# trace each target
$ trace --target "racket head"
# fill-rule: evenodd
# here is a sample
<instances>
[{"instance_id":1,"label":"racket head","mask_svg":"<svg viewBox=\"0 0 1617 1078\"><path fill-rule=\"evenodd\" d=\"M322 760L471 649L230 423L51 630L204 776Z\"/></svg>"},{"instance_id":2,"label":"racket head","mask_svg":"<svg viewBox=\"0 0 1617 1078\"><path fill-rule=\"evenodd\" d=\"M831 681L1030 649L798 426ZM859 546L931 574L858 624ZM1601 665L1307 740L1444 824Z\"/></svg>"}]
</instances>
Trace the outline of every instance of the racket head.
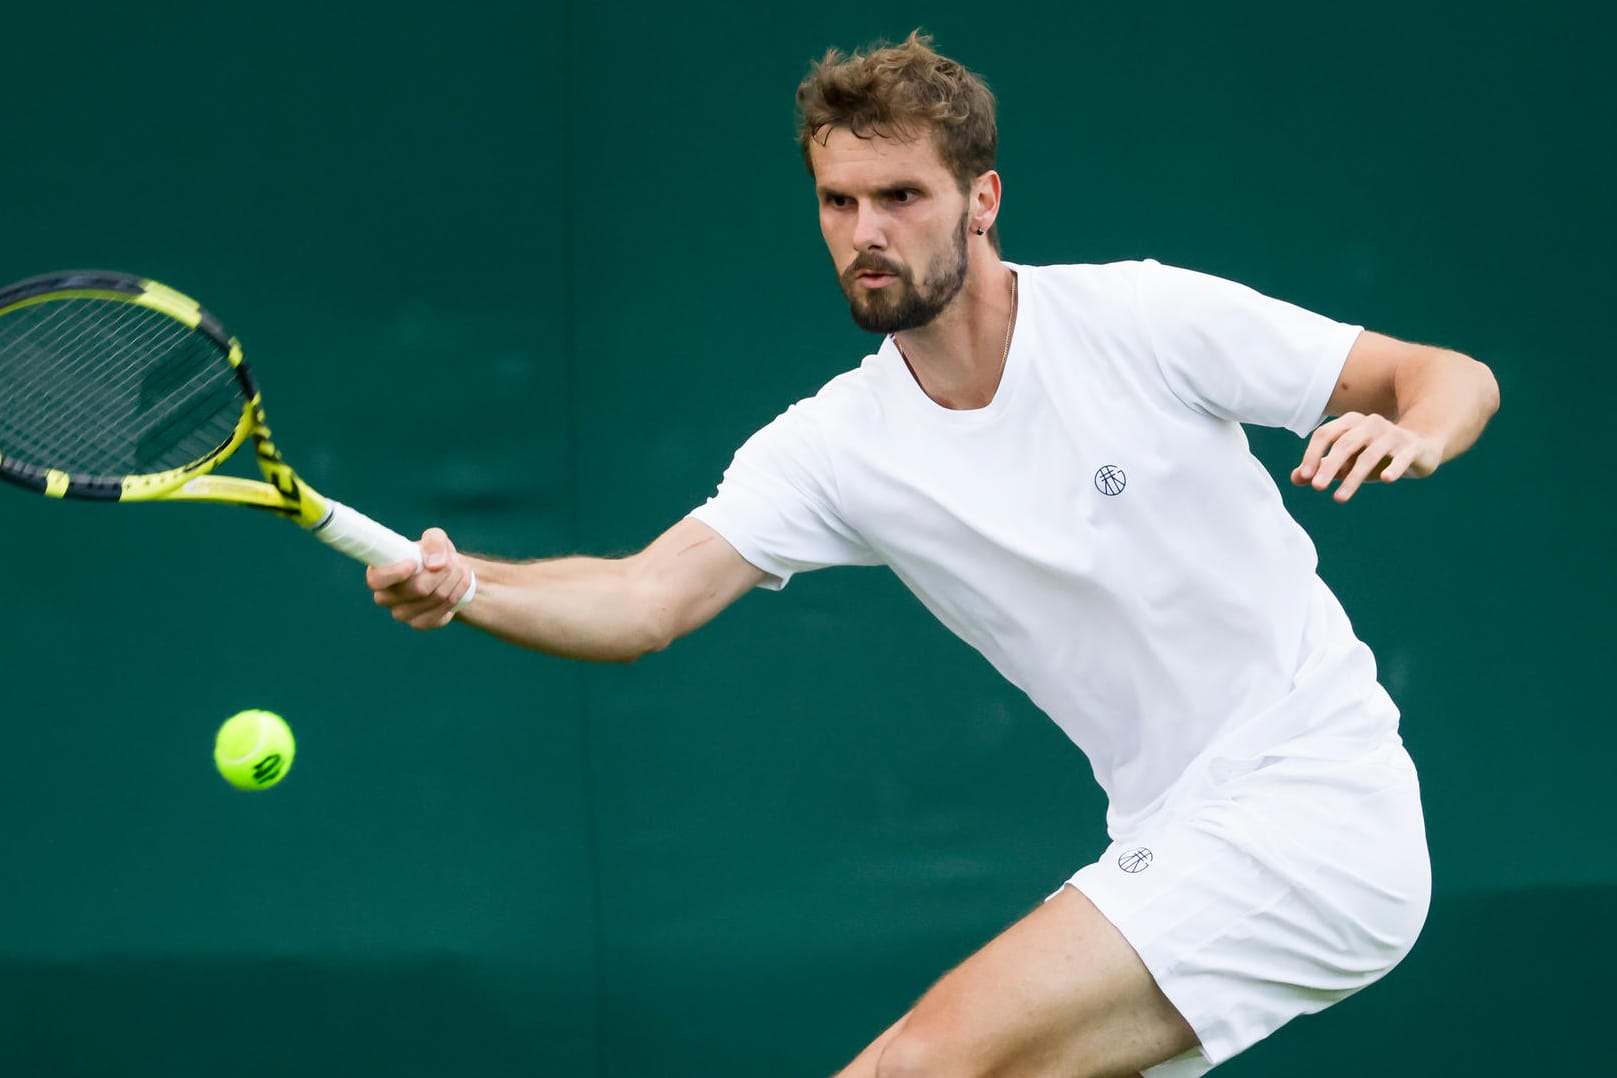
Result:
<instances>
[{"instance_id":1,"label":"racket head","mask_svg":"<svg viewBox=\"0 0 1617 1078\"><path fill-rule=\"evenodd\" d=\"M206 474L239 448L259 424L259 395L238 343L198 302L155 281L114 271L78 270L42 275L0 289L0 478L51 497L133 501L160 498L195 477Z\"/></svg>"}]
</instances>

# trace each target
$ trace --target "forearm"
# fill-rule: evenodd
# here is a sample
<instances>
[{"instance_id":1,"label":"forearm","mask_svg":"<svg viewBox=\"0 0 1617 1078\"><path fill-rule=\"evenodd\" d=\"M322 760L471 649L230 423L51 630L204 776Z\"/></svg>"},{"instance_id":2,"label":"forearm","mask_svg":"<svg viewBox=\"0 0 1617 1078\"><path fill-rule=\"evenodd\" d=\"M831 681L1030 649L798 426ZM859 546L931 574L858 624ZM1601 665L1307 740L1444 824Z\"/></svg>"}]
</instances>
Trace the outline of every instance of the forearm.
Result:
<instances>
[{"instance_id":1,"label":"forearm","mask_svg":"<svg viewBox=\"0 0 1617 1078\"><path fill-rule=\"evenodd\" d=\"M1432 440L1441 447L1440 463L1452 459L1471 447L1499 406L1499 390L1492 372L1483 364L1460 353L1433 348L1419 362L1400 369L1394 383L1398 412L1392 418L1399 426Z\"/></svg>"},{"instance_id":2,"label":"forearm","mask_svg":"<svg viewBox=\"0 0 1617 1078\"><path fill-rule=\"evenodd\" d=\"M515 564L467 556L478 582L476 600L457 615L457 620L483 630L503 640L552 655L599 662L627 662L666 646L671 637L652 588L646 586L630 560L575 557Z\"/></svg>"}]
</instances>

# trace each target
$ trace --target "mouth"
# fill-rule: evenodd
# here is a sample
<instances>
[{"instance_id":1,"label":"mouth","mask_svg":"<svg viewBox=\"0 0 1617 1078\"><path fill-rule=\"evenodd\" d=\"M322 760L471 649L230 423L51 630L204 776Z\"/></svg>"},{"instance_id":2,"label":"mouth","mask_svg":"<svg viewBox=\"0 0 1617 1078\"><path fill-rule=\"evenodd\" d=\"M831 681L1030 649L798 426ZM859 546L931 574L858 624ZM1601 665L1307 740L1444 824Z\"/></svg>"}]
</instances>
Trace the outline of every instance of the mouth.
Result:
<instances>
[{"instance_id":1,"label":"mouth","mask_svg":"<svg viewBox=\"0 0 1617 1078\"><path fill-rule=\"evenodd\" d=\"M897 280L897 276L893 274L868 271L864 271L855 276L855 280L864 287L871 289L881 288Z\"/></svg>"}]
</instances>

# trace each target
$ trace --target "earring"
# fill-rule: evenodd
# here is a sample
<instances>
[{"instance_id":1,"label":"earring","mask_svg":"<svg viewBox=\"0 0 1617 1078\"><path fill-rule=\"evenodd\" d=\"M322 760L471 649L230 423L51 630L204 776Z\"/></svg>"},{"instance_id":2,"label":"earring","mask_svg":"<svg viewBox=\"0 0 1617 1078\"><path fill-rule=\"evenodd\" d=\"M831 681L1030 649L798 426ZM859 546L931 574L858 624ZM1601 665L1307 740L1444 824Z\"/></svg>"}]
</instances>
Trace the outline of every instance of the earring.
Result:
<instances>
[{"instance_id":1,"label":"earring","mask_svg":"<svg viewBox=\"0 0 1617 1078\"><path fill-rule=\"evenodd\" d=\"M980 228L975 229L977 235L981 236L985 234L984 229Z\"/></svg>"}]
</instances>

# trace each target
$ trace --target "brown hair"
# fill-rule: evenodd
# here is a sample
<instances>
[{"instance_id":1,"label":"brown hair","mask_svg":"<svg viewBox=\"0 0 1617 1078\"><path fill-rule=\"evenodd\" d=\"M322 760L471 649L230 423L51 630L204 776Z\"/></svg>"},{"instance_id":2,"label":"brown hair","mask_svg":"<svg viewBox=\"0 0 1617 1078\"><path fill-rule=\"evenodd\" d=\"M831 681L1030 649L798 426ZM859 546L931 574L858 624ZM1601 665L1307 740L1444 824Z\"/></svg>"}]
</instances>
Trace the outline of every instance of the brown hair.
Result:
<instances>
[{"instance_id":1,"label":"brown hair","mask_svg":"<svg viewBox=\"0 0 1617 1078\"><path fill-rule=\"evenodd\" d=\"M811 176L814 170L809 146L816 140L823 144L832 128L843 127L862 139L876 136L909 139L928 133L963 194L975 178L994 167L997 148L995 97L980 77L931 49L931 37L915 30L899 45L881 45L866 52L844 53L833 47L813 66L796 91L800 147ZM997 252L997 224L989 236Z\"/></svg>"}]
</instances>

